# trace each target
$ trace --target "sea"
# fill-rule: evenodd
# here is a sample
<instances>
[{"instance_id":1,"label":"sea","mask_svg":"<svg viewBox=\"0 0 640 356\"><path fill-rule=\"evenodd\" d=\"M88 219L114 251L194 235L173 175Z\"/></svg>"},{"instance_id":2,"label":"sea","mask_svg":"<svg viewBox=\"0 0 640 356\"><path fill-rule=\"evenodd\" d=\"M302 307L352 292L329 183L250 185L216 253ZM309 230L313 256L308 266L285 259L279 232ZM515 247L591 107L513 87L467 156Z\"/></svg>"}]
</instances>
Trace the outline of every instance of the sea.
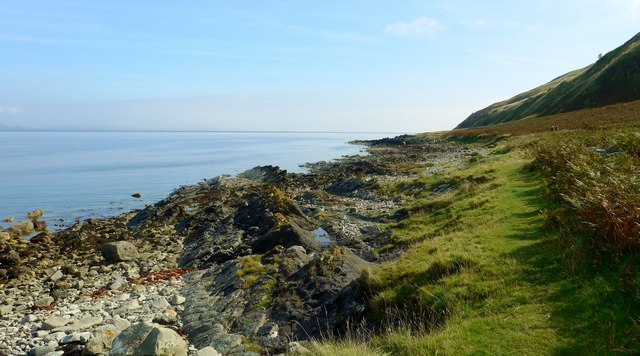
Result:
<instances>
[{"instance_id":1,"label":"sea","mask_svg":"<svg viewBox=\"0 0 640 356\"><path fill-rule=\"evenodd\" d=\"M58 230L85 219L113 216L157 202L182 185L196 184L202 180L225 174L233 176L258 165L274 165L291 172L304 172L303 163L337 159L345 155L364 154L364 147L347 143L352 140L384 138L398 135L391 133L220 132L116 132L94 131L0 131L0 227L11 226L4 220L13 217L17 221L26 220L26 214L39 207L44 213L43 218L52 230ZM135 193L141 193L141 198L131 197Z\"/></svg>"}]
</instances>

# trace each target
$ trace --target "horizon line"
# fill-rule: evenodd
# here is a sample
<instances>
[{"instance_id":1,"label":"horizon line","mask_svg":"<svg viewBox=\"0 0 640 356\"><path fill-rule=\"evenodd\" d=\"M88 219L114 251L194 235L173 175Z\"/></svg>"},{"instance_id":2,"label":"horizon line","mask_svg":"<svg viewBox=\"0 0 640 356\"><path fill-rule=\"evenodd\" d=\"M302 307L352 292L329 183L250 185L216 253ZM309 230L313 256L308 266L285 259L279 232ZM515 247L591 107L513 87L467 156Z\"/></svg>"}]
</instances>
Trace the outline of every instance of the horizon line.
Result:
<instances>
[{"instance_id":1,"label":"horizon line","mask_svg":"<svg viewBox=\"0 0 640 356\"><path fill-rule=\"evenodd\" d=\"M20 128L14 129L9 128L5 129L0 129L0 132L120 132L124 133L129 132L134 133L322 133L335 134L340 133L353 134L415 134L412 132L403 132L399 131L395 132L389 131L328 131L312 130L308 131L302 130L146 130L142 129L138 130L126 129L38 129Z\"/></svg>"}]
</instances>

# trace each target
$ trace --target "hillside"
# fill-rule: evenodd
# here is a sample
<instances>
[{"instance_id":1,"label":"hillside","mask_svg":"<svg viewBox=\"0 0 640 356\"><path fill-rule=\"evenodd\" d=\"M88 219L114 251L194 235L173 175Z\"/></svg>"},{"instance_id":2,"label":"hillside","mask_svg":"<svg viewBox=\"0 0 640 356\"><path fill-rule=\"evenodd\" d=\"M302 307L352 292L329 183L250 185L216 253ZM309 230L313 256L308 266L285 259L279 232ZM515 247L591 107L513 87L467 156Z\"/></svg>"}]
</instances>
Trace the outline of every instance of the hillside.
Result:
<instances>
[{"instance_id":1,"label":"hillside","mask_svg":"<svg viewBox=\"0 0 640 356\"><path fill-rule=\"evenodd\" d=\"M570 72L534 89L517 95L510 99L493 104L471 115L455 128L463 128L483 126L523 119L529 117L537 117L573 111L586 108L598 107L640 99L640 32L623 45L605 55L595 63L585 68Z\"/></svg>"}]
</instances>

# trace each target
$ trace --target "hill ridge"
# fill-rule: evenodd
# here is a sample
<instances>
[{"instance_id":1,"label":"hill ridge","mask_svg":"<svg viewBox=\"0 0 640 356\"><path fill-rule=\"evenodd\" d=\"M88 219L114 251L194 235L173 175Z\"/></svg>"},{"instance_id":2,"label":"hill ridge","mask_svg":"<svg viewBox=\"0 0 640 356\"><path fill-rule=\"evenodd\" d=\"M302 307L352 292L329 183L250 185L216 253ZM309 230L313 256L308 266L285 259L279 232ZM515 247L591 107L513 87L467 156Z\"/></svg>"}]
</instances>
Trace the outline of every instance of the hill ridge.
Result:
<instances>
[{"instance_id":1,"label":"hill ridge","mask_svg":"<svg viewBox=\"0 0 640 356\"><path fill-rule=\"evenodd\" d=\"M456 129L489 125L523 119L567 112L587 108L599 107L624 102L629 102L640 98L640 32L621 46L609 52L594 63L581 69L575 70L560 76L543 85L517 95L509 99L495 103L472 114L457 126Z\"/></svg>"}]
</instances>

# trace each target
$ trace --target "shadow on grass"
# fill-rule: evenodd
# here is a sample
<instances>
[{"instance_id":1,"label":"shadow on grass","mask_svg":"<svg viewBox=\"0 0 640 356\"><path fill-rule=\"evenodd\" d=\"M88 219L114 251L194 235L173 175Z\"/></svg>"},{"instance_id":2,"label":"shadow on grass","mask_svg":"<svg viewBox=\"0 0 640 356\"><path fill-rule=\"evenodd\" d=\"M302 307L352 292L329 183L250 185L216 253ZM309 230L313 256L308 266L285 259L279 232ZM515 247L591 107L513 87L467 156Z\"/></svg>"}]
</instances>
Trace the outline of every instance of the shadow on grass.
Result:
<instances>
[{"instance_id":1,"label":"shadow on grass","mask_svg":"<svg viewBox=\"0 0 640 356\"><path fill-rule=\"evenodd\" d=\"M524 303L543 303L552 307L552 313L548 316L552 326L564 340L563 345L554 350L557 355L611 354L640 354L640 298L637 275L633 272L629 275L630 266L640 265L638 256L629 257L627 261L617 264L602 265L595 267L589 263L571 274L562 256L563 248L557 241L557 232L545 232L541 230L542 222L540 211L549 207L549 203L545 200L540 186L533 181L540 179L533 173L523 173L519 179L523 185L536 187L517 193L530 208L528 213L514 214L514 220L527 219L532 224L522 223L515 224L514 232L507 238L520 241L539 241L520 247L507 255L521 263L520 275L511 276L516 280L526 282L531 289L533 299Z\"/></svg>"}]
</instances>

